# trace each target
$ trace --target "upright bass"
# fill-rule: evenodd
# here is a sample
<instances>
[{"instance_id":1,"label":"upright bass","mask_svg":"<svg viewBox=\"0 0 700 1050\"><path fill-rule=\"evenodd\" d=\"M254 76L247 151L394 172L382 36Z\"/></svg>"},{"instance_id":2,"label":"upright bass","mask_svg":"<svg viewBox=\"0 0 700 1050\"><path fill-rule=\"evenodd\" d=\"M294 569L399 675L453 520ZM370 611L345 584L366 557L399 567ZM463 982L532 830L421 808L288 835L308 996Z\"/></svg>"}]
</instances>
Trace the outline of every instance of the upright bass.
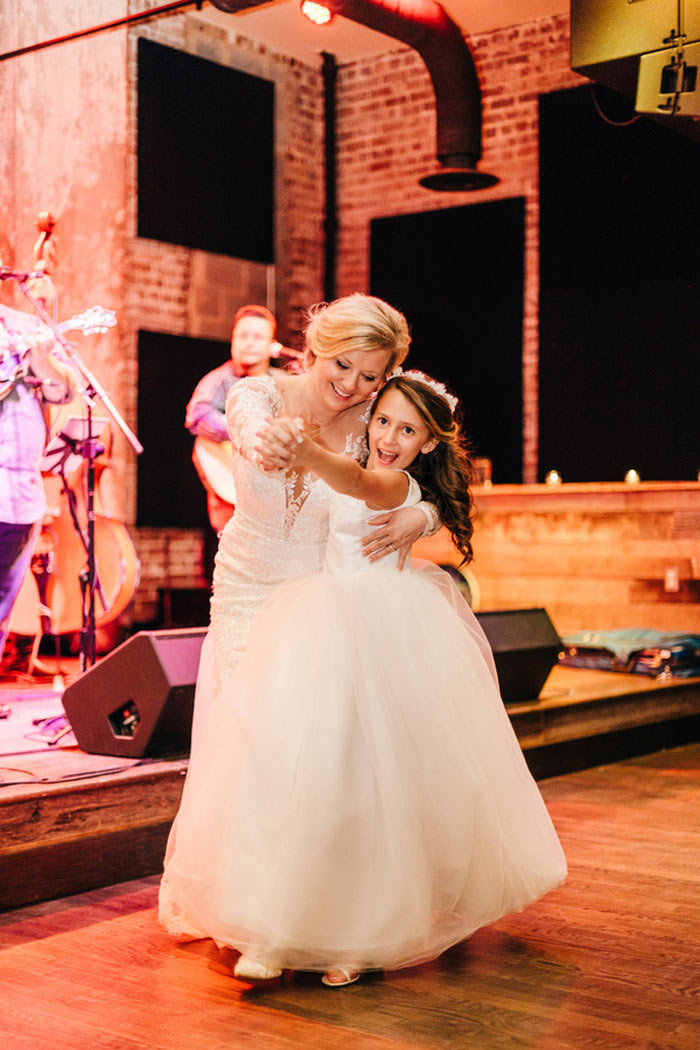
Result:
<instances>
[{"instance_id":1,"label":"upright bass","mask_svg":"<svg viewBox=\"0 0 700 1050\"><path fill-rule=\"evenodd\" d=\"M84 541L87 527L86 464L82 463L64 475L42 474L48 507L35 547L30 568L14 607L9 629L17 634L39 638L46 634L55 636L77 633L83 628L86 551ZM140 564L126 524L109 510L109 475L112 432L106 427L99 436L105 450L95 461L94 543L96 572L95 623L99 630L116 621L132 599L139 581ZM79 532L72 515L77 517Z\"/></svg>"},{"instance_id":2,"label":"upright bass","mask_svg":"<svg viewBox=\"0 0 700 1050\"><path fill-rule=\"evenodd\" d=\"M32 658L34 663L40 638L46 634L57 636L77 633L85 628L87 538L88 534L87 463L75 455L64 461L62 470L56 474L46 456L42 473L48 508L34 549L31 565L14 606L9 629L16 634L36 638ZM109 423L99 436L102 450L94 461L95 480L93 509L95 574L95 625L102 629L114 623L130 602L138 584L140 565L125 523L110 510L109 474L112 439ZM36 217L39 236L34 248L34 265L37 275L51 273L56 260L55 221L50 213L45 212ZM77 330L84 332L105 331L117 322L113 312L94 307L53 328L60 333ZM60 434L70 420L79 421L83 410L82 397L76 397L70 404L53 407L50 422L51 433ZM52 283L41 278L33 284L33 295L46 308L55 301Z\"/></svg>"}]
</instances>

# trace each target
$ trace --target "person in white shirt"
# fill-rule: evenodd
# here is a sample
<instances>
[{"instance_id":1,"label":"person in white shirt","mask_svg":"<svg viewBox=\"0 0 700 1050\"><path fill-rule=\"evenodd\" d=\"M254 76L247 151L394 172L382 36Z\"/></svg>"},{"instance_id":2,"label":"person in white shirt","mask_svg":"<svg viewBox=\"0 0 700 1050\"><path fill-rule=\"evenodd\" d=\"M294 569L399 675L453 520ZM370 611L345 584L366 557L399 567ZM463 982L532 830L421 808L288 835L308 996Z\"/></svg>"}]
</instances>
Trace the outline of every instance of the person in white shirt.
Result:
<instances>
[{"instance_id":1,"label":"person in white shirt","mask_svg":"<svg viewBox=\"0 0 700 1050\"><path fill-rule=\"evenodd\" d=\"M46 415L47 405L64 403L72 397L73 373L69 366L56 358L54 334L31 315L0 305L0 660L3 653L13 606L30 563L34 545L46 507L45 495L40 470L40 462L48 434Z\"/></svg>"}]
</instances>

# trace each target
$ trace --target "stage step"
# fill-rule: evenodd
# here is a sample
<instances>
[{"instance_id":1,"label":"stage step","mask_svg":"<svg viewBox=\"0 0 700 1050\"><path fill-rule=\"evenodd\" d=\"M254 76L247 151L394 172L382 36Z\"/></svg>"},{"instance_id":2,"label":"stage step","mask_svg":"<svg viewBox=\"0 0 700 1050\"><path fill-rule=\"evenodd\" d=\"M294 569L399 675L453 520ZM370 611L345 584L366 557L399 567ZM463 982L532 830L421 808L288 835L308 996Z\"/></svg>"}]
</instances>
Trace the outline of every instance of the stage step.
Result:
<instances>
[{"instance_id":1,"label":"stage step","mask_svg":"<svg viewBox=\"0 0 700 1050\"><path fill-rule=\"evenodd\" d=\"M530 769L537 780L700 740L700 678L652 678L640 675L557 666L552 671L537 700L506 706Z\"/></svg>"}]
</instances>

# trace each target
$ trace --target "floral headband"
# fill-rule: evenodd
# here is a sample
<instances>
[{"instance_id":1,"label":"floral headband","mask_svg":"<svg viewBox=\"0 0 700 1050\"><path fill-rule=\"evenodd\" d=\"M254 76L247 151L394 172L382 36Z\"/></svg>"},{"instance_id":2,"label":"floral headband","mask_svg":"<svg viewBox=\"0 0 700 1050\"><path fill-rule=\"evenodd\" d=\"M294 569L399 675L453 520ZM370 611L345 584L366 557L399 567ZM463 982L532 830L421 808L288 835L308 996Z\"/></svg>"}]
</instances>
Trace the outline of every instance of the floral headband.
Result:
<instances>
[{"instance_id":1,"label":"floral headband","mask_svg":"<svg viewBox=\"0 0 700 1050\"><path fill-rule=\"evenodd\" d=\"M429 377L423 373L417 370L404 371L400 366L387 376L387 381L400 377L415 381L430 388L448 403L452 416L458 404L458 398L447 390L445 385Z\"/></svg>"}]
</instances>

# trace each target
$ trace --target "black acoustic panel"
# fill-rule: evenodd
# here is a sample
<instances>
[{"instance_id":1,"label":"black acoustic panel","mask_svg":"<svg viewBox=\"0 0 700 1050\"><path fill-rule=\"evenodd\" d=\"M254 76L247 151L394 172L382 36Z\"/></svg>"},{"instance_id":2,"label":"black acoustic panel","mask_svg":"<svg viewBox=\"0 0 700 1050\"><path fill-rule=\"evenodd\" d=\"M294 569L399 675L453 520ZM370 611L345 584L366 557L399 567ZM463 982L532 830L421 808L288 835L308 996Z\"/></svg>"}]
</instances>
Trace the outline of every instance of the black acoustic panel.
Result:
<instances>
[{"instance_id":1,"label":"black acoustic panel","mask_svg":"<svg viewBox=\"0 0 700 1050\"><path fill-rule=\"evenodd\" d=\"M86 752L124 757L138 757L180 753L189 751L195 686L202 642L208 630L196 629L139 632L83 674L64 691L63 705L79 746Z\"/></svg>"},{"instance_id":2,"label":"black acoustic panel","mask_svg":"<svg viewBox=\"0 0 700 1050\"><path fill-rule=\"evenodd\" d=\"M695 480L700 466L700 414L697 409L697 335L700 330L700 196L697 192L700 144L671 126L643 117L630 124L634 116L630 103L599 87L585 86L540 96L540 218L539 479L555 468L566 482L622 481L628 469L635 468L643 480ZM601 118L596 105L611 119L624 126L615 126Z\"/></svg>"},{"instance_id":3,"label":"black acoustic panel","mask_svg":"<svg viewBox=\"0 0 700 1050\"><path fill-rule=\"evenodd\" d=\"M521 197L374 219L371 223L371 291L405 312L414 338L406 366L420 368L449 385L461 399L465 431L473 443L475 453L492 460L494 483L522 482L522 340L525 204Z\"/></svg>"},{"instance_id":4,"label":"black acoustic panel","mask_svg":"<svg viewBox=\"0 0 700 1050\"><path fill-rule=\"evenodd\" d=\"M138 346L138 434L145 451L137 458L137 525L142 526L209 529L205 491L192 463L193 436L185 429L185 410L195 386L205 373L217 367L231 357L229 343L140 330Z\"/></svg>"},{"instance_id":5,"label":"black acoustic panel","mask_svg":"<svg viewBox=\"0 0 700 1050\"><path fill-rule=\"evenodd\" d=\"M557 661L561 645L560 638L545 609L541 608L482 612L476 614L493 650L502 698L505 703L524 701L537 698L552 668Z\"/></svg>"},{"instance_id":6,"label":"black acoustic panel","mask_svg":"<svg viewBox=\"0 0 700 1050\"><path fill-rule=\"evenodd\" d=\"M266 263L273 262L274 168L274 83L142 38L138 42L138 236Z\"/></svg>"}]
</instances>

